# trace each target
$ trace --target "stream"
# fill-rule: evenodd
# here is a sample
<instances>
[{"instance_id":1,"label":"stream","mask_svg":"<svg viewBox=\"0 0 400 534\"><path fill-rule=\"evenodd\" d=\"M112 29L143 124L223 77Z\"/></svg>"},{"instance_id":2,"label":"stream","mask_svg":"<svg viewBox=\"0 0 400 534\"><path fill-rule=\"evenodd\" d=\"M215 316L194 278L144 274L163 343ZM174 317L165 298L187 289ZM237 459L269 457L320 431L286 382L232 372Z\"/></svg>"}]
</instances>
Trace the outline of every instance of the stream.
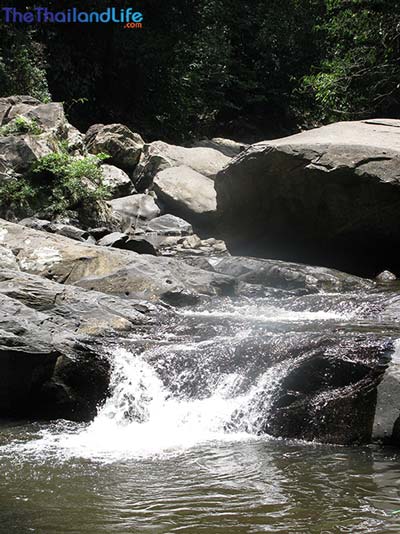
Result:
<instances>
[{"instance_id":1,"label":"stream","mask_svg":"<svg viewBox=\"0 0 400 534\"><path fill-rule=\"evenodd\" d=\"M400 339L400 327L397 320L398 287L369 293L318 294L299 297L222 299L178 311L175 321L145 335L138 335L106 347L112 366L111 394L92 423L55 422L41 423L2 421L0 425L0 534L44 534L152 533L157 534L245 534L250 533L317 534L349 533L397 534L400 529L400 453L396 449L375 444L358 447L347 447L273 438L262 431L274 392L292 365L291 361L279 358L283 343L294 345L321 334L334 336L375 335L395 340Z\"/></svg>"}]
</instances>

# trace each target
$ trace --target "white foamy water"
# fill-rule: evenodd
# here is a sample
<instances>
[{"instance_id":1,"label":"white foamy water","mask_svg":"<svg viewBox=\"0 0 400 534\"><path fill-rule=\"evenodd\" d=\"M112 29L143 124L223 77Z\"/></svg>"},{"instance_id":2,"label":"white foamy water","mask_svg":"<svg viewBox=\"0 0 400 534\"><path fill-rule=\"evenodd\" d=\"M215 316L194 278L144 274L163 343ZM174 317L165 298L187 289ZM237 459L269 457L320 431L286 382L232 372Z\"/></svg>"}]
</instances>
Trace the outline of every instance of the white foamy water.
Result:
<instances>
[{"instance_id":1,"label":"white foamy water","mask_svg":"<svg viewBox=\"0 0 400 534\"><path fill-rule=\"evenodd\" d=\"M239 393L243 378L237 373L223 374L217 378L211 395L201 399L182 398L175 396L165 387L153 368L143 357L135 355L124 349L117 349L112 356L113 366L111 385L111 395L92 424L82 429L62 432L44 431L41 438L19 445L27 452L38 454L55 451L62 456L114 461L129 458L174 453L212 441L232 441L256 439L260 430L260 408L265 413L274 390L286 370L287 364L281 364L268 369L245 393Z\"/></svg>"},{"instance_id":2,"label":"white foamy water","mask_svg":"<svg viewBox=\"0 0 400 534\"><path fill-rule=\"evenodd\" d=\"M243 305L241 306L229 306L225 309L211 310L186 310L179 312L183 315L189 317L198 317L247 321L263 323L277 323L281 322L286 323L302 323L316 321L349 320L353 315L349 312L346 313L334 311L295 311L287 310L273 306L267 306Z\"/></svg>"}]
</instances>

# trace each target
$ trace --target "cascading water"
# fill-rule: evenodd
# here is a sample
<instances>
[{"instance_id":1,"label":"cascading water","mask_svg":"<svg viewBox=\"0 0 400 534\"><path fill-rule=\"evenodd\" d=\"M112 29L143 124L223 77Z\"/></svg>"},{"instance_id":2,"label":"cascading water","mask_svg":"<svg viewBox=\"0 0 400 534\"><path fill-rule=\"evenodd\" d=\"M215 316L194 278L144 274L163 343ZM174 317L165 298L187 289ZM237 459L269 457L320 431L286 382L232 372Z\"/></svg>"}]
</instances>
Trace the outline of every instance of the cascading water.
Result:
<instances>
[{"instance_id":1,"label":"cascading water","mask_svg":"<svg viewBox=\"0 0 400 534\"><path fill-rule=\"evenodd\" d=\"M110 356L112 360L111 394L92 424L78 432L65 432L58 435L45 430L41 440L27 444L28 448L56 449L64 455L92 458L109 459L137 457L174 452L210 441L232 441L256 439L261 429L263 419L260 415L265 413L274 389L287 367L286 362L270 368L260 375L254 384L244 387L245 377L239 373L223 373L217 376L211 374L207 377L209 394L201 398L191 398L188 394L170 390L162 381L156 369L145 359L154 356L154 350L137 356L122 347L114 350ZM184 389L184 382L196 381L196 376L184 371L179 378L182 383L174 384ZM168 346L169 353L181 347Z\"/></svg>"}]
</instances>

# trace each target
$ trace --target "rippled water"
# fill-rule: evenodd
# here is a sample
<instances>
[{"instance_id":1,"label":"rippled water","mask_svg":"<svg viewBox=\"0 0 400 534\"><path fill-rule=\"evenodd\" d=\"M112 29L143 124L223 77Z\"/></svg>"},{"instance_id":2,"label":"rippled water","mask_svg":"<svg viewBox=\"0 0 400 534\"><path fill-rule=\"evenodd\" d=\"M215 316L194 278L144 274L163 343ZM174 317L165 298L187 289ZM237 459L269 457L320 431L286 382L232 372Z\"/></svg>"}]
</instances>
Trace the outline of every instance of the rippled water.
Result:
<instances>
[{"instance_id":1,"label":"rippled water","mask_svg":"<svg viewBox=\"0 0 400 534\"><path fill-rule=\"evenodd\" d=\"M155 335L133 337L125 348L110 348L113 365L112 394L90 425L62 422L47 424L0 424L0 534L13 534L35 532L40 534L155 533L219 534L242 533L320 534L347 533L397 534L400 530L400 452L376 447L348 448L283 441L260 435L260 410L268 409L269 398L287 369L288 361L263 367L263 359L244 357L240 348L259 347L254 341L270 336L278 341L283 337L319 332L378 331L396 338L400 337L396 314L397 297L371 295L360 300L358 295L320 295L271 303L271 299L263 301L222 301L215 307L205 306L181 312L176 324L166 326ZM257 401L262 390L262 408Z\"/></svg>"},{"instance_id":2,"label":"rippled water","mask_svg":"<svg viewBox=\"0 0 400 534\"><path fill-rule=\"evenodd\" d=\"M213 441L184 450L109 462L75 458L63 459L55 455L5 455L0 466L0 532L15 534L34 532L42 534L95 533L220 533L346 533L397 534L400 530L400 516L392 514L400 508L400 457L397 452L372 448L349 449L271 441L263 439L244 439L232 442ZM21 433L26 440L28 428L2 429L3 443L7 433Z\"/></svg>"}]
</instances>

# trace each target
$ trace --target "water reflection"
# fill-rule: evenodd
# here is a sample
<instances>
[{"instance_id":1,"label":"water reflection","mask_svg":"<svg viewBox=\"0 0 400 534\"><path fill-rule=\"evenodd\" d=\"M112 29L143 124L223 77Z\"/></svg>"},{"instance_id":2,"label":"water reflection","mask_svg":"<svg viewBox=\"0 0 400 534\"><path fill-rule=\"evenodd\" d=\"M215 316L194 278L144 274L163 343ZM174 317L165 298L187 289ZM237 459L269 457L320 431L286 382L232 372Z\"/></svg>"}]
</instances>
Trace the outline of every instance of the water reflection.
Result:
<instances>
[{"instance_id":1,"label":"water reflection","mask_svg":"<svg viewBox=\"0 0 400 534\"><path fill-rule=\"evenodd\" d=\"M400 457L397 452L372 448L352 449L259 440L231 444L215 443L153 458L103 463L75 459L51 461L9 453L2 458L0 470L0 532L9 533L37 532L41 534L70 533L137 533L148 532L164 534L181 533L275 533L290 534L367 532L373 534L392 534L400 532L400 517L392 514L400 505L399 491Z\"/></svg>"}]
</instances>

